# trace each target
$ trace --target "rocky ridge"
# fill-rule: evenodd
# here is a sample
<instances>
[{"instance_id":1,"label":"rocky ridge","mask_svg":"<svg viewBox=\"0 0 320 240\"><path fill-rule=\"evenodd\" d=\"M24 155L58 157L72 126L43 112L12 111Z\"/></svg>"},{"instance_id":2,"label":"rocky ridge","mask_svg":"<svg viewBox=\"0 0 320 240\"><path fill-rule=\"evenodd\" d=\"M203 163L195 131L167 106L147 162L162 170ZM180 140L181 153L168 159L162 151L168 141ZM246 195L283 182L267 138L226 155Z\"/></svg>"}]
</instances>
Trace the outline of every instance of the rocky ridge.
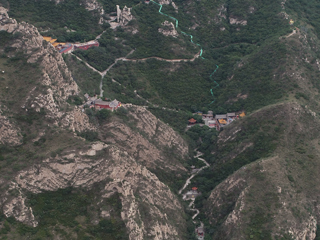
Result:
<instances>
[{"instance_id":1,"label":"rocky ridge","mask_svg":"<svg viewBox=\"0 0 320 240\"><path fill-rule=\"evenodd\" d=\"M38 223L34 217L31 208L26 207L24 192L40 193L44 191L53 191L71 186L76 187L90 188L94 183L101 182L106 182L104 190L97 194L102 198L107 198L116 192L120 193L122 204L122 209L121 216L124 221L129 232L129 236L132 240L149 238L158 239L181 239L178 232L184 221L181 216L182 207L176 196L172 194L169 188L158 179L155 175L139 164L126 152L115 146L110 146L100 142L92 144L90 149L79 151L72 151L60 156L53 158L49 158L27 170L20 171L11 184L10 188L6 194L3 210L6 216L14 216L17 220L36 227ZM148 214L142 212L145 205L148 210ZM13 197L11 193L15 188L17 195ZM146 219L146 215L151 217Z\"/></svg>"},{"instance_id":2,"label":"rocky ridge","mask_svg":"<svg viewBox=\"0 0 320 240\"><path fill-rule=\"evenodd\" d=\"M121 148L122 148L137 159L137 161L148 167L153 169L157 168L166 169L173 171L185 172L186 170L182 164L178 159L188 154L188 147L186 143L179 134L158 119L156 117L143 107L128 104L123 106L128 110L128 117L133 120L132 123L135 126L130 128L131 124L125 123L119 120L110 122L103 126L103 132L108 133L105 138L105 141L117 144ZM170 149L175 153L170 156L165 156L164 151L165 151ZM172 159L168 165L168 158Z\"/></svg>"},{"instance_id":3,"label":"rocky ridge","mask_svg":"<svg viewBox=\"0 0 320 240\"><path fill-rule=\"evenodd\" d=\"M28 110L28 108L32 108L39 112L40 112L41 108L45 109L47 118L54 120L56 126L61 119L66 127L71 126L72 129L92 129L93 127L89 125L87 116L82 112L75 110L66 113L61 108L66 105L66 101L68 97L80 93L77 85L74 81L69 70L60 53L50 44L44 41L42 37L34 26L24 22L18 23L13 19L9 18L6 8L0 7L0 30L4 30L10 33L18 35L11 43L11 47L23 52L28 57L27 62L39 64L42 72L41 84L46 87L46 91L40 91L38 87L34 87L26 98L21 104L21 108ZM17 52L11 52L8 57L14 57ZM82 122L78 124L73 120L79 120ZM69 119L73 119L71 123Z\"/></svg>"}]
</instances>

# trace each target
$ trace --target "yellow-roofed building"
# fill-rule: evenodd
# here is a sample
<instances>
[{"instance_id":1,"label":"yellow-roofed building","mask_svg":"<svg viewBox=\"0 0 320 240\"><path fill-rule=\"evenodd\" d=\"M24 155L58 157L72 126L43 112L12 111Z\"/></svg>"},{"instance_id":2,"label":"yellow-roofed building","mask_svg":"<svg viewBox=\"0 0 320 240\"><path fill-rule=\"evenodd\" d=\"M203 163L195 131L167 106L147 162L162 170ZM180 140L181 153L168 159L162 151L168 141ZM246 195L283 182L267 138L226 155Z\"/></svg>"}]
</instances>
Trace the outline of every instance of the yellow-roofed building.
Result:
<instances>
[{"instance_id":1,"label":"yellow-roofed building","mask_svg":"<svg viewBox=\"0 0 320 240\"><path fill-rule=\"evenodd\" d=\"M48 42L52 44L53 46L54 47L60 50L60 48L58 48L67 44L63 42L57 42L56 43L57 39L54 39L50 37L43 36L43 39Z\"/></svg>"},{"instance_id":2,"label":"yellow-roofed building","mask_svg":"<svg viewBox=\"0 0 320 240\"><path fill-rule=\"evenodd\" d=\"M243 112L238 116L243 117L246 115L244 112Z\"/></svg>"},{"instance_id":3,"label":"yellow-roofed building","mask_svg":"<svg viewBox=\"0 0 320 240\"><path fill-rule=\"evenodd\" d=\"M218 119L219 123L222 124L227 124L227 121L224 119Z\"/></svg>"},{"instance_id":4,"label":"yellow-roofed building","mask_svg":"<svg viewBox=\"0 0 320 240\"><path fill-rule=\"evenodd\" d=\"M57 40L58 39L53 39L50 37L43 37L44 40L51 43L52 44L56 42Z\"/></svg>"},{"instance_id":5,"label":"yellow-roofed building","mask_svg":"<svg viewBox=\"0 0 320 240\"><path fill-rule=\"evenodd\" d=\"M53 39L50 37L43 37L44 40L48 42L49 42Z\"/></svg>"}]
</instances>

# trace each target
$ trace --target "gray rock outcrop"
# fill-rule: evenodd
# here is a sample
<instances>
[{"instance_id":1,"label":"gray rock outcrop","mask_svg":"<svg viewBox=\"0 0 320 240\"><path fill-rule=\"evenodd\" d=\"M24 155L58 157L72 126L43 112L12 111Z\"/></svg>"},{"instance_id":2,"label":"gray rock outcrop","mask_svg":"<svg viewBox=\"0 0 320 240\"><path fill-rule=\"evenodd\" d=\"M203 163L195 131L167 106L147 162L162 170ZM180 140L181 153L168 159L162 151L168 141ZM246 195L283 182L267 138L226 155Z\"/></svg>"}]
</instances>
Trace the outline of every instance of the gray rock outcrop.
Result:
<instances>
[{"instance_id":1,"label":"gray rock outcrop","mask_svg":"<svg viewBox=\"0 0 320 240\"><path fill-rule=\"evenodd\" d=\"M0 111L0 143L3 144L14 145L18 145L20 144L22 140L22 136L19 134L20 130L18 126L17 126L13 123L5 116L3 116L1 110Z\"/></svg>"},{"instance_id":2,"label":"gray rock outcrop","mask_svg":"<svg viewBox=\"0 0 320 240\"><path fill-rule=\"evenodd\" d=\"M96 0L88 0L84 1L85 8L89 11L98 11L100 15L100 17L99 24L103 24L104 22L104 20L102 16L106 13L105 12L102 5L101 4L101 3Z\"/></svg>"},{"instance_id":3,"label":"gray rock outcrop","mask_svg":"<svg viewBox=\"0 0 320 240\"><path fill-rule=\"evenodd\" d=\"M118 24L120 21L122 26L123 24L123 26L128 24L128 22L130 22L133 18L132 14L131 13L131 8L129 8L126 6L121 10L118 4L117 7L117 20Z\"/></svg>"},{"instance_id":4,"label":"gray rock outcrop","mask_svg":"<svg viewBox=\"0 0 320 240\"><path fill-rule=\"evenodd\" d=\"M18 26L17 21L15 19L9 18L7 11L9 11L3 7L0 6L0 31L8 31L6 32L12 33Z\"/></svg>"},{"instance_id":5,"label":"gray rock outcrop","mask_svg":"<svg viewBox=\"0 0 320 240\"><path fill-rule=\"evenodd\" d=\"M161 24L163 27L158 29L158 33L159 32L166 36L171 36L176 38L178 36L178 32L177 32L173 23L166 20L166 21Z\"/></svg>"},{"instance_id":6,"label":"gray rock outcrop","mask_svg":"<svg viewBox=\"0 0 320 240\"><path fill-rule=\"evenodd\" d=\"M243 26L247 25L247 20L244 20L238 19L235 17L229 17L229 20L230 24L235 25L243 25Z\"/></svg>"},{"instance_id":7,"label":"gray rock outcrop","mask_svg":"<svg viewBox=\"0 0 320 240\"><path fill-rule=\"evenodd\" d=\"M128 118L133 119L132 124L135 124L134 129L130 128L127 123L120 121L113 121L103 126L103 132L108 133L105 138L105 142L110 142L115 144L136 158L138 162L149 168L154 169L158 168L162 169L166 169L166 171L185 172L186 170L183 165L178 159L188 154L188 146L181 136L172 129L158 119L145 108L138 106L127 106L123 106L129 109ZM172 152L170 156L165 156L164 152L168 151L170 148Z\"/></svg>"},{"instance_id":8,"label":"gray rock outcrop","mask_svg":"<svg viewBox=\"0 0 320 240\"><path fill-rule=\"evenodd\" d=\"M95 183L107 181L103 191L97 194L102 198L107 198L112 195L115 191L121 193L122 209L121 216L124 221L129 232L129 238L133 240L142 240L147 238L158 239L181 239L178 228L182 225L184 221L181 215L182 207L176 196L171 193L170 189L145 167L137 163L127 152L123 151L116 147L97 142L92 145L90 149L83 151L74 151L68 155L54 158L48 158L41 163L29 169L20 172L10 186L10 190L15 189L19 192L18 196L11 196L8 191L6 195L6 200L4 204L4 212L7 217L14 216L17 220L35 226L39 223L34 218L31 208L26 207L24 203L25 198L22 192L27 191L34 193L40 193L44 191L53 191L71 186L76 187L90 188ZM141 205L146 205L151 219L145 219ZM87 157L89 156L97 156L94 160ZM68 158L72 160L63 160Z\"/></svg>"}]
</instances>

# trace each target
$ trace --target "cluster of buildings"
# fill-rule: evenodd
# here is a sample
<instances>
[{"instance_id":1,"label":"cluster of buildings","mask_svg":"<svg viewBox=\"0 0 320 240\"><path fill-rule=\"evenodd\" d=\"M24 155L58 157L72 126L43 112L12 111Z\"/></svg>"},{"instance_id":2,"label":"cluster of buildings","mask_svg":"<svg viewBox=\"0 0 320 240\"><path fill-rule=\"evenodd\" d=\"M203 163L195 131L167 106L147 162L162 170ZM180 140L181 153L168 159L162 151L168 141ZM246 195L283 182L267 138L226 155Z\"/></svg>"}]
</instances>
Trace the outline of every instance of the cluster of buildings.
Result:
<instances>
[{"instance_id":1,"label":"cluster of buildings","mask_svg":"<svg viewBox=\"0 0 320 240\"><path fill-rule=\"evenodd\" d=\"M240 117L244 117L245 115L245 113L244 112L238 113L238 114L234 112L225 114L221 114L217 115L214 116L212 111L208 111L208 113L207 114L203 114L202 112L193 113L202 116L202 120L204 121L204 124L211 128L215 128L219 131L221 127L224 127ZM193 118L192 118L188 120L189 124L189 125L193 125L197 123L197 122L198 121Z\"/></svg>"},{"instance_id":2,"label":"cluster of buildings","mask_svg":"<svg viewBox=\"0 0 320 240\"><path fill-rule=\"evenodd\" d=\"M87 94L84 95L87 100L84 106L89 106L90 108L94 108L99 110L102 109L108 109L112 111L116 110L117 108L121 107L121 102L120 102L115 99L112 101L105 101L97 97L97 95L95 95L92 97L91 97Z\"/></svg>"},{"instance_id":3,"label":"cluster of buildings","mask_svg":"<svg viewBox=\"0 0 320 240\"><path fill-rule=\"evenodd\" d=\"M84 43L74 43L76 44L71 43L57 42L57 39L52 39L54 38L44 36L43 39L49 43L54 47L61 53L68 53L73 51L74 50L79 49L86 50L92 47L99 47L99 42L95 40Z\"/></svg>"}]
</instances>

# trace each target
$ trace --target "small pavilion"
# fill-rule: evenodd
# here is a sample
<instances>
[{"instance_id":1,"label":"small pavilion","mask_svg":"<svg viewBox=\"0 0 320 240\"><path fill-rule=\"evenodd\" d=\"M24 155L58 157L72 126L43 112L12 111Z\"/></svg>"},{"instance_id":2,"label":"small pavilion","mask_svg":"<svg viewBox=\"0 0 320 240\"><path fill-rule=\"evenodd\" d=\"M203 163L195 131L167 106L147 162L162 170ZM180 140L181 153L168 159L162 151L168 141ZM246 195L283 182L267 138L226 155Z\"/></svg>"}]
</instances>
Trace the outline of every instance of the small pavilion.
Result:
<instances>
[{"instance_id":1,"label":"small pavilion","mask_svg":"<svg viewBox=\"0 0 320 240\"><path fill-rule=\"evenodd\" d=\"M189 124L189 125L193 125L198 121L193 118L192 118L188 120Z\"/></svg>"}]
</instances>

